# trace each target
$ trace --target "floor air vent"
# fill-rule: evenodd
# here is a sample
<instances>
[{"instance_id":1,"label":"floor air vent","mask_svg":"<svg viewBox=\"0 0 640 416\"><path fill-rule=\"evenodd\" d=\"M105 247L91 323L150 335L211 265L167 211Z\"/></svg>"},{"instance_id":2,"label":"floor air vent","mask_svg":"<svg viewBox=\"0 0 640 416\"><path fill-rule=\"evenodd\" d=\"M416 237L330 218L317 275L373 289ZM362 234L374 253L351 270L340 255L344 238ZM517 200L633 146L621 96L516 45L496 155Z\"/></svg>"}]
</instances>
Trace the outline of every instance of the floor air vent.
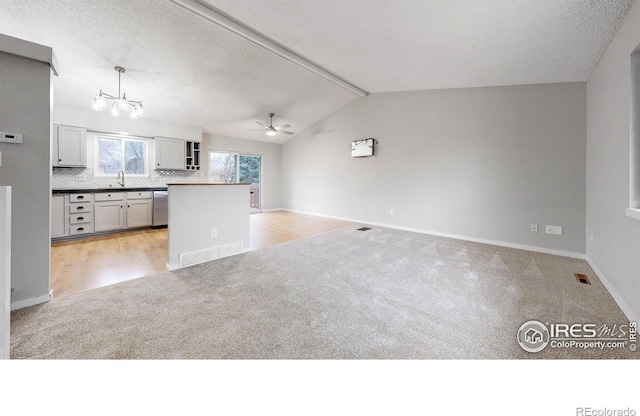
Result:
<instances>
[{"instance_id":1,"label":"floor air vent","mask_svg":"<svg viewBox=\"0 0 640 416\"><path fill-rule=\"evenodd\" d=\"M576 276L577 281L581 283L590 285L591 284L587 276L583 274L575 273L574 272L575 278Z\"/></svg>"},{"instance_id":2,"label":"floor air vent","mask_svg":"<svg viewBox=\"0 0 640 416\"><path fill-rule=\"evenodd\" d=\"M363 227L356 230L361 231L367 231L371 229L372 228L367 227Z\"/></svg>"}]
</instances>

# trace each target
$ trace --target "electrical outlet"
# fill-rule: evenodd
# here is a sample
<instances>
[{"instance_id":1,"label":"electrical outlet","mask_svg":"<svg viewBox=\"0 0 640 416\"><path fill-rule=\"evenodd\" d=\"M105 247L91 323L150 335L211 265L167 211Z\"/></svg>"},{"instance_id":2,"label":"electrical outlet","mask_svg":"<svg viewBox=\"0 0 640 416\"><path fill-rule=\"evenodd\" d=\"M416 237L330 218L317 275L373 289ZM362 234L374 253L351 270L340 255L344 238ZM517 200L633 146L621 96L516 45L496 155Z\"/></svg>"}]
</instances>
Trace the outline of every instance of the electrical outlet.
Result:
<instances>
[{"instance_id":1,"label":"electrical outlet","mask_svg":"<svg viewBox=\"0 0 640 416\"><path fill-rule=\"evenodd\" d=\"M390 215L393 215L391 216L395 215L395 210L394 209L390 209Z\"/></svg>"},{"instance_id":2,"label":"electrical outlet","mask_svg":"<svg viewBox=\"0 0 640 416\"><path fill-rule=\"evenodd\" d=\"M215 239L219 236L218 235L217 229L211 229L211 239Z\"/></svg>"},{"instance_id":3,"label":"electrical outlet","mask_svg":"<svg viewBox=\"0 0 640 416\"><path fill-rule=\"evenodd\" d=\"M531 232L536 233L538 232L538 224L531 224L530 229Z\"/></svg>"},{"instance_id":4,"label":"electrical outlet","mask_svg":"<svg viewBox=\"0 0 640 416\"><path fill-rule=\"evenodd\" d=\"M547 225L546 224L545 229L546 234L554 234L554 226L552 225Z\"/></svg>"},{"instance_id":5,"label":"electrical outlet","mask_svg":"<svg viewBox=\"0 0 640 416\"><path fill-rule=\"evenodd\" d=\"M554 234L557 235L562 235L563 233L563 227L561 226L554 226Z\"/></svg>"}]
</instances>

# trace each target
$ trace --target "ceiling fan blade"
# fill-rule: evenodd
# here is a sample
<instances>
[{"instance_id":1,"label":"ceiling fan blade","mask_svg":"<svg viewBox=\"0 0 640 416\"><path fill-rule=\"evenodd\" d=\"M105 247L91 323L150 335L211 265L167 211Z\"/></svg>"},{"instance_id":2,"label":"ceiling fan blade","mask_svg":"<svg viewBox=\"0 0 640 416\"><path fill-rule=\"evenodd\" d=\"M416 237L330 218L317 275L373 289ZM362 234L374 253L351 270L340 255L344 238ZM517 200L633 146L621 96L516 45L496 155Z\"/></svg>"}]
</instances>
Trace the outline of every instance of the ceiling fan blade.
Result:
<instances>
[{"instance_id":1,"label":"ceiling fan blade","mask_svg":"<svg viewBox=\"0 0 640 416\"><path fill-rule=\"evenodd\" d=\"M288 124L284 124L279 126L273 127L277 130L289 128L292 127Z\"/></svg>"},{"instance_id":2,"label":"ceiling fan blade","mask_svg":"<svg viewBox=\"0 0 640 416\"><path fill-rule=\"evenodd\" d=\"M268 126L270 125L267 125L259 121L256 121L254 122L266 128L270 127Z\"/></svg>"},{"instance_id":3,"label":"ceiling fan blade","mask_svg":"<svg viewBox=\"0 0 640 416\"><path fill-rule=\"evenodd\" d=\"M285 131L278 131L278 133L289 134L287 135L291 135L295 134L293 132Z\"/></svg>"},{"instance_id":4,"label":"ceiling fan blade","mask_svg":"<svg viewBox=\"0 0 640 416\"><path fill-rule=\"evenodd\" d=\"M250 129L245 131L258 131L263 132L266 130L262 129Z\"/></svg>"}]
</instances>

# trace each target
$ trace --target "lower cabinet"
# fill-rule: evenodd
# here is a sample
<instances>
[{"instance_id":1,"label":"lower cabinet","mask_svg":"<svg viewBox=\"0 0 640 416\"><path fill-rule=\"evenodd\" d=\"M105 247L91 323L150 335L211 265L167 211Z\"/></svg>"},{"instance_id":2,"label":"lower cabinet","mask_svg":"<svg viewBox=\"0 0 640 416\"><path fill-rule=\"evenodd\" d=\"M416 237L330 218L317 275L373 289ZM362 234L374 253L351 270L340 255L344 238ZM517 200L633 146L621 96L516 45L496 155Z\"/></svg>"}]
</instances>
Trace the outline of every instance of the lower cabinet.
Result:
<instances>
[{"instance_id":1,"label":"lower cabinet","mask_svg":"<svg viewBox=\"0 0 640 416\"><path fill-rule=\"evenodd\" d=\"M81 194L53 195L51 205L51 238L71 237L81 234L90 234L108 232L152 226L153 204L153 191L112 191Z\"/></svg>"},{"instance_id":2,"label":"lower cabinet","mask_svg":"<svg viewBox=\"0 0 640 416\"><path fill-rule=\"evenodd\" d=\"M142 199L138 200L127 200L127 228L143 227L152 225L152 199Z\"/></svg>"},{"instance_id":3,"label":"lower cabinet","mask_svg":"<svg viewBox=\"0 0 640 416\"><path fill-rule=\"evenodd\" d=\"M95 202L94 207L94 226L95 232L111 231L125 228L125 221L124 200L118 201L107 201Z\"/></svg>"},{"instance_id":4,"label":"lower cabinet","mask_svg":"<svg viewBox=\"0 0 640 416\"><path fill-rule=\"evenodd\" d=\"M53 195L51 201L51 236L52 238L65 236L68 235L68 228L66 223L65 200L64 195Z\"/></svg>"}]
</instances>

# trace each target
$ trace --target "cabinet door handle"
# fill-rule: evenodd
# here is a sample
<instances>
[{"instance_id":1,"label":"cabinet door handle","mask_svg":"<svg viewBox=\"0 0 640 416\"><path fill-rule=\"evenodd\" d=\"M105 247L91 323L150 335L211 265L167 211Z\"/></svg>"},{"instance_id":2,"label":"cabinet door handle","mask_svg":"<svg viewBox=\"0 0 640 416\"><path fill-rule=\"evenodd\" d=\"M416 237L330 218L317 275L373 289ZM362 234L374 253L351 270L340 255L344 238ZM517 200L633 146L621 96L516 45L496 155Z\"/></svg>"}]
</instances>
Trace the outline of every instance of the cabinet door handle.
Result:
<instances>
[{"instance_id":1,"label":"cabinet door handle","mask_svg":"<svg viewBox=\"0 0 640 416\"><path fill-rule=\"evenodd\" d=\"M77 220L84 220L84 217L78 217Z\"/></svg>"},{"instance_id":2,"label":"cabinet door handle","mask_svg":"<svg viewBox=\"0 0 640 416\"><path fill-rule=\"evenodd\" d=\"M77 209L79 211L84 209L84 207L82 206L78 206Z\"/></svg>"},{"instance_id":3,"label":"cabinet door handle","mask_svg":"<svg viewBox=\"0 0 640 416\"><path fill-rule=\"evenodd\" d=\"M111 197L111 194L108 194L108 197Z\"/></svg>"},{"instance_id":4,"label":"cabinet door handle","mask_svg":"<svg viewBox=\"0 0 640 416\"><path fill-rule=\"evenodd\" d=\"M84 231L84 228L82 227L80 227L76 230L79 231Z\"/></svg>"},{"instance_id":5,"label":"cabinet door handle","mask_svg":"<svg viewBox=\"0 0 640 416\"><path fill-rule=\"evenodd\" d=\"M80 195L82 196L77 196L78 201L79 200L84 199L84 196Z\"/></svg>"},{"instance_id":6,"label":"cabinet door handle","mask_svg":"<svg viewBox=\"0 0 640 416\"><path fill-rule=\"evenodd\" d=\"M130 208L130 205L128 205L128 208Z\"/></svg>"},{"instance_id":7,"label":"cabinet door handle","mask_svg":"<svg viewBox=\"0 0 640 416\"><path fill-rule=\"evenodd\" d=\"M58 159L59 162L63 161L61 160L63 159Z\"/></svg>"}]
</instances>

